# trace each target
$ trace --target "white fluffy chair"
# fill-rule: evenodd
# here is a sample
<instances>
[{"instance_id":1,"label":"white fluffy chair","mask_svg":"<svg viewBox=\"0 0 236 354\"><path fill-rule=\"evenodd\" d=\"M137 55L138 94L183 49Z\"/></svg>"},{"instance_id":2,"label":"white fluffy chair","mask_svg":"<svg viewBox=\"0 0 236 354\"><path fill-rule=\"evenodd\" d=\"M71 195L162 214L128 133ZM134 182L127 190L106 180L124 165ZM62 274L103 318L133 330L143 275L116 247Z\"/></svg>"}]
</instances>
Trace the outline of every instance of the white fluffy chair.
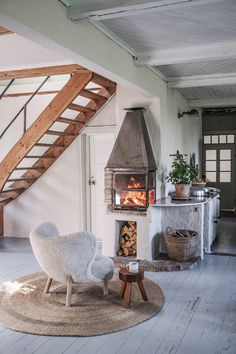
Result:
<instances>
[{"instance_id":1,"label":"white fluffy chair","mask_svg":"<svg viewBox=\"0 0 236 354\"><path fill-rule=\"evenodd\" d=\"M67 284L66 306L71 306L71 297L72 283L104 282L104 295L108 294L108 281L112 278L114 269L114 263L110 258L96 255L97 247L97 243L95 235L89 232L78 232L60 237L57 227L53 223L45 222L30 232L30 240L34 254L40 265L48 276L48 278L44 292L45 294L49 292L49 289L53 280Z\"/></svg>"}]
</instances>

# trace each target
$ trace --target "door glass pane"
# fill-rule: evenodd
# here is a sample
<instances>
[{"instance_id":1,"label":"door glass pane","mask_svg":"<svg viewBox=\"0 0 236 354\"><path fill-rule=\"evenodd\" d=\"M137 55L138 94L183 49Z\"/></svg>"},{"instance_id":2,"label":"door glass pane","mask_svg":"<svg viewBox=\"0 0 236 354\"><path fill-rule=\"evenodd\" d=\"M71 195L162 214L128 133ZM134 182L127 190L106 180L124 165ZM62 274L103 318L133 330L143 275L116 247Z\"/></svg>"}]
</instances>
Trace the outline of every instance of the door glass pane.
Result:
<instances>
[{"instance_id":1,"label":"door glass pane","mask_svg":"<svg viewBox=\"0 0 236 354\"><path fill-rule=\"evenodd\" d=\"M220 135L219 137L219 141L221 144L226 143L226 135Z\"/></svg>"},{"instance_id":2,"label":"door glass pane","mask_svg":"<svg viewBox=\"0 0 236 354\"><path fill-rule=\"evenodd\" d=\"M231 171L231 161L220 161L220 171Z\"/></svg>"},{"instance_id":3,"label":"door glass pane","mask_svg":"<svg viewBox=\"0 0 236 354\"><path fill-rule=\"evenodd\" d=\"M220 182L231 182L231 172L220 172Z\"/></svg>"},{"instance_id":4,"label":"door glass pane","mask_svg":"<svg viewBox=\"0 0 236 354\"><path fill-rule=\"evenodd\" d=\"M212 182L216 182L216 172L206 172L206 175L207 181Z\"/></svg>"},{"instance_id":5,"label":"door glass pane","mask_svg":"<svg viewBox=\"0 0 236 354\"><path fill-rule=\"evenodd\" d=\"M206 150L206 160L216 160L216 150Z\"/></svg>"},{"instance_id":6,"label":"door glass pane","mask_svg":"<svg viewBox=\"0 0 236 354\"><path fill-rule=\"evenodd\" d=\"M211 136L209 135L205 135L204 138L204 144L210 144L211 142Z\"/></svg>"},{"instance_id":7,"label":"door glass pane","mask_svg":"<svg viewBox=\"0 0 236 354\"><path fill-rule=\"evenodd\" d=\"M223 149L225 150L220 150L220 160L230 160L231 158L231 150L229 149Z\"/></svg>"},{"instance_id":8,"label":"door glass pane","mask_svg":"<svg viewBox=\"0 0 236 354\"><path fill-rule=\"evenodd\" d=\"M208 171L216 171L216 161L206 161L206 166L205 170Z\"/></svg>"},{"instance_id":9,"label":"door glass pane","mask_svg":"<svg viewBox=\"0 0 236 354\"><path fill-rule=\"evenodd\" d=\"M212 135L212 143L214 144L218 144L218 135Z\"/></svg>"},{"instance_id":10,"label":"door glass pane","mask_svg":"<svg viewBox=\"0 0 236 354\"><path fill-rule=\"evenodd\" d=\"M227 135L227 142L230 143L234 143L234 136L232 133L231 135Z\"/></svg>"}]
</instances>

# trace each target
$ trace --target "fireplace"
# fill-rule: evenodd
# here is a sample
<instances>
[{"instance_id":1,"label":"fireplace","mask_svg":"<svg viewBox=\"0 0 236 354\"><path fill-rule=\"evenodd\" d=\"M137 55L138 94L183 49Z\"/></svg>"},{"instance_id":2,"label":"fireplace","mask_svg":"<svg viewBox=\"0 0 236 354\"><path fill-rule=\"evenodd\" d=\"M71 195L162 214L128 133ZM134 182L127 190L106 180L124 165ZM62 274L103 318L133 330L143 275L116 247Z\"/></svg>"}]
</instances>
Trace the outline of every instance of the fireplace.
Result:
<instances>
[{"instance_id":1,"label":"fireplace","mask_svg":"<svg viewBox=\"0 0 236 354\"><path fill-rule=\"evenodd\" d=\"M138 107L128 109L121 127L105 170L105 201L110 203L113 210L127 210L146 211L149 205L155 203L156 195L156 164L143 112L143 108Z\"/></svg>"},{"instance_id":2,"label":"fireplace","mask_svg":"<svg viewBox=\"0 0 236 354\"><path fill-rule=\"evenodd\" d=\"M140 171L132 172L134 171L121 172L117 172L113 171L113 208L117 210L118 209L125 209L146 210L149 204L153 204L155 201L155 193L156 189L155 182L155 171L149 171L144 173L144 171Z\"/></svg>"}]
</instances>

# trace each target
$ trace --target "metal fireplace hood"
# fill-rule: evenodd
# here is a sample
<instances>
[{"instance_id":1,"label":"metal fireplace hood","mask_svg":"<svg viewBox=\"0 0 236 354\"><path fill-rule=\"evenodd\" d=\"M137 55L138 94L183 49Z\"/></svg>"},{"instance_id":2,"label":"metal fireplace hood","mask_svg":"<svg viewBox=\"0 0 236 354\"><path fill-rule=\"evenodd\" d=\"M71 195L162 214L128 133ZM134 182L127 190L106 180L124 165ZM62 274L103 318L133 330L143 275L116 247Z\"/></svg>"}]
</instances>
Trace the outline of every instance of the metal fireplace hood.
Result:
<instances>
[{"instance_id":1,"label":"metal fireplace hood","mask_svg":"<svg viewBox=\"0 0 236 354\"><path fill-rule=\"evenodd\" d=\"M115 143L108 162L106 168L106 169L111 170L117 169L124 170L138 170L142 169L149 170L155 170L157 168L153 152L149 136L143 112L146 109L139 107L135 108L130 108L126 114Z\"/></svg>"}]
</instances>

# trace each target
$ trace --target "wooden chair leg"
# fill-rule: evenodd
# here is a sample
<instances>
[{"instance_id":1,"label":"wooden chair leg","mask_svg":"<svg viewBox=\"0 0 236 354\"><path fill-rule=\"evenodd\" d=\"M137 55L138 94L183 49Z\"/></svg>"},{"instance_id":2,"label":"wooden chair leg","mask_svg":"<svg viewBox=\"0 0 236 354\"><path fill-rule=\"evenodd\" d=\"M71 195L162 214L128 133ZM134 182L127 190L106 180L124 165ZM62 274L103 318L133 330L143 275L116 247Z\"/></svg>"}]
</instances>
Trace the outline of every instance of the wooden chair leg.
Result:
<instances>
[{"instance_id":1,"label":"wooden chair leg","mask_svg":"<svg viewBox=\"0 0 236 354\"><path fill-rule=\"evenodd\" d=\"M48 293L53 279L50 277L48 277L44 291L44 294L47 294Z\"/></svg>"},{"instance_id":2,"label":"wooden chair leg","mask_svg":"<svg viewBox=\"0 0 236 354\"><path fill-rule=\"evenodd\" d=\"M147 301L148 299L144 286L142 281L139 281L138 284L142 297L144 301Z\"/></svg>"},{"instance_id":3,"label":"wooden chair leg","mask_svg":"<svg viewBox=\"0 0 236 354\"><path fill-rule=\"evenodd\" d=\"M124 281L122 281L122 284L120 290L120 298L123 298L125 293L126 287L126 282Z\"/></svg>"},{"instance_id":4,"label":"wooden chair leg","mask_svg":"<svg viewBox=\"0 0 236 354\"><path fill-rule=\"evenodd\" d=\"M71 301L72 285L72 280L71 276L68 276L67 279L67 287L66 302L66 307L70 307L71 305Z\"/></svg>"},{"instance_id":5,"label":"wooden chair leg","mask_svg":"<svg viewBox=\"0 0 236 354\"><path fill-rule=\"evenodd\" d=\"M130 307L131 294L132 288L132 284L131 282L127 282L126 286L125 297L125 307L128 308Z\"/></svg>"},{"instance_id":6,"label":"wooden chair leg","mask_svg":"<svg viewBox=\"0 0 236 354\"><path fill-rule=\"evenodd\" d=\"M104 295L108 295L109 290L108 287L108 281L104 281L104 286L103 293Z\"/></svg>"}]
</instances>

